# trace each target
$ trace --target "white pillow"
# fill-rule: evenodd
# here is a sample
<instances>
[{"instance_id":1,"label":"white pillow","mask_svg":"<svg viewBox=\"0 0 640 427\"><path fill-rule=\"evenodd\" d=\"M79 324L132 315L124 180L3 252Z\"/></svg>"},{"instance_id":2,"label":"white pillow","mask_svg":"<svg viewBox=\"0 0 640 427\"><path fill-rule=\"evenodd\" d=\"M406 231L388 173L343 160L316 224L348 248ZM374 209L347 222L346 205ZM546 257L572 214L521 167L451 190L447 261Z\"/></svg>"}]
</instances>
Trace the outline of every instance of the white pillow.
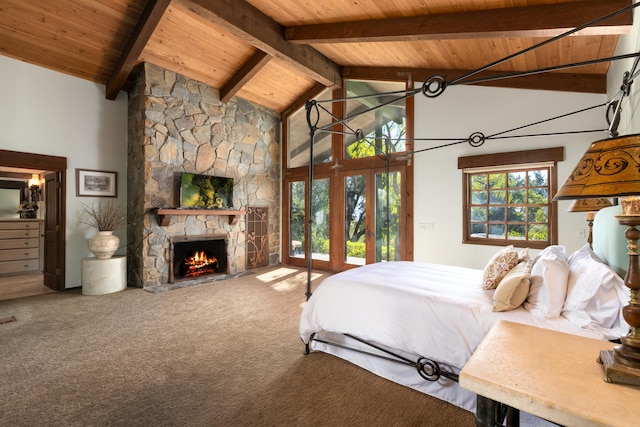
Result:
<instances>
[{"instance_id":1,"label":"white pillow","mask_svg":"<svg viewBox=\"0 0 640 427\"><path fill-rule=\"evenodd\" d=\"M518 253L512 244L501 249L496 253L493 256L486 265L483 272L483 289L495 289L503 278L518 262Z\"/></svg>"},{"instance_id":2,"label":"white pillow","mask_svg":"<svg viewBox=\"0 0 640 427\"><path fill-rule=\"evenodd\" d=\"M599 259L587 244L571 255L568 260L570 271L568 282L567 296L563 308L562 315L568 319L575 325L581 328L594 329L599 327L608 329L616 326L620 316L622 306L627 304L628 300L620 301L625 295L624 291L626 287L623 280L608 266Z\"/></svg>"},{"instance_id":3,"label":"white pillow","mask_svg":"<svg viewBox=\"0 0 640 427\"><path fill-rule=\"evenodd\" d=\"M534 263L531 272L531 284L529 294L525 303L524 307L536 316L543 318L556 318L560 316L564 303L567 291L569 269L564 246L553 245L546 248L534 259Z\"/></svg>"},{"instance_id":4,"label":"white pillow","mask_svg":"<svg viewBox=\"0 0 640 427\"><path fill-rule=\"evenodd\" d=\"M501 280L496 289L493 296L493 311L507 311L517 308L523 304L529 292L530 284L530 276L533 260L528 258L517 265Z\"/></svg>"}]
</instances>

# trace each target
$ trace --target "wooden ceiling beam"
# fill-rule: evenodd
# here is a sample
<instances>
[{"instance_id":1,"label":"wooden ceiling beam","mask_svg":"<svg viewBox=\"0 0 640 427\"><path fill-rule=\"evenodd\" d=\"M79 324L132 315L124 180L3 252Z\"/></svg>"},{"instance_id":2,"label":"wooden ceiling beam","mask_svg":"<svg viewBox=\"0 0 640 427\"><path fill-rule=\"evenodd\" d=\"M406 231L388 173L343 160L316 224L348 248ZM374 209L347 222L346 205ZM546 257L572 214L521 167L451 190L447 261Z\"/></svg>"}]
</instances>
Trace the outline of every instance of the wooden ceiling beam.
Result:
<instances>
[{"instance_id":1,"label":"wooden ceiling beam","mask_svg":"<svg viewBox=\"0 0 640 427\"><path fill-rule=\"evenodd\" d=\"M220 98L222 102L227 103L232 97L236 95L238 91L272 59L272 57L263 51L258 50L248 61L244 63L240 69L228 80L220 90Z\"/></svg>"},{"instance_id":2,"label":"wooden ceiling beam","mask_svg":"<svg viewBox=\"0 0 640 427\"><path fill-rule=\"evenodd\" d=\"M624 8L632 4L631 0L590 0L584 1L498 9L383 19L294 26L286 27L284 31L284 38L292 44L346 43L426 40L465 39L524 37L553 37ZM629 33L633 22L632 10L623 13L580 31L579 35L616 35Z\"/></svg>"},{"instance_id":3,"label":"wooden ceiling beam","mask_svg":"<svg viewBox=\"0 0 640 427\"><path fill-rule=\"evenodd\" d=\"M138 21L134 30L121 54L121 55L106 85L106 98L113 101L117 96L119 92L124 86L130 74L136 65L138 59L147 43L172 0L149 0Z\"/></svg>"},{"instance_id":4,"label":"wooden ceiling beam","mask_svg":"<svg viewBox=\"0 0 640 427\"><path fill-rule=\"evenodd\" d=\"M305 107L306 102L313 99L327 89L324 85L317 83L313 87L306 91L303 95L298 98L291 104L285 108L281 114L281 119L282 121L286 120L289 116L303 107Z\"/></svg>"},{"instance_id":5,"label":"wooden ceiling beam","mask_svg":"<svg viewBox=\"0 0 640 427\"><path fill-rule=\"evenodd\" d=\"M283 39L283 27L268 16L244 0L174 0L190 11L206 20L216 24L240 39L244 40L258 49L284 62L308 76L312 79L328 87L341 85L340 70L339 66L310 46L293 45Z\"/></svg>"},{"instance_id":6,"label":"wooden ceiling beam","mask_svg":"<svg viewBox=\"0 0 640 427\"><path fill-rule=\"evenodd\" d=\"M593 93L606 94L606 76L590 74L566 73L543 73L533 75L495 80L476 84L484 86L542 90L548 90L583 93ZM364 79L396 81L424 82L436 75L444 77L446 81L468 74L471 70L439 69L428 69L381 67L343 67L342 74L344 79ZM505 73L490 71L485 71L473 76L474 79L481 78L487 78L505 75Z\"/></svg>"}]
</instances>

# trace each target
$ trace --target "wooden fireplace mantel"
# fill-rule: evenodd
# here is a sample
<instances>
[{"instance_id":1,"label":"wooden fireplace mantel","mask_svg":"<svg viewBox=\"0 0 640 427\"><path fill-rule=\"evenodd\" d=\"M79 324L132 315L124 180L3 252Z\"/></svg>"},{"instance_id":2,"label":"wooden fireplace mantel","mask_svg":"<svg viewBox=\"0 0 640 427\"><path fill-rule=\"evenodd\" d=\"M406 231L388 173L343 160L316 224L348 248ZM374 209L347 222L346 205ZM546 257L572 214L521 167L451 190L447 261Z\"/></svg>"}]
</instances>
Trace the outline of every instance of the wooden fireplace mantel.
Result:
<instances>
[{"instance_id":1,"label":"wooden fireplace mantel","mask_svg":"<svg viewBox=\"0 0 640 427\"><path fill-rule=\"evenodd\" d=\"M245 214L245 210L215 209L173 209L169 208L167 209L157 209L158 221L160 226L168 226L172 216L183 215L200 215L223 216L229 216L229 224L233 225L237 223L240 217Z\"/></svg>"}]
</instances>

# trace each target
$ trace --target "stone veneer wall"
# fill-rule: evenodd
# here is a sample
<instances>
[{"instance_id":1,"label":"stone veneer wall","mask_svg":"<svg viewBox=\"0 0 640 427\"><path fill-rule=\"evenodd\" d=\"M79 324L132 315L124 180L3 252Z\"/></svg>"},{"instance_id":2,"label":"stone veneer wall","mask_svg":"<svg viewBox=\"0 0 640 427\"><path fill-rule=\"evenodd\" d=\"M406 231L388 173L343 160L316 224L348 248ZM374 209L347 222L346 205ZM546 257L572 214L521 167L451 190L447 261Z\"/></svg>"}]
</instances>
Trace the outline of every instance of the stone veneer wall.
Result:
<instances>
[{"instance_id":1,"label":"stone veneer wall","mask_svg":"<svg viewBox=\"0 0 640 427\"><path fill-rule=\"evenodd\" d=\"M129 217L128 280L131 285L142 287L165 285L169 279L169 245L171 236L227 234L230 275L245 271L245 216L236 225L230 225L227 216L174 216L167 227L159 226L154 208L172 208L179 206L179 179L182 172L200 173L234 178L234 209L244 209L248 206L269 207L269 261L272 265L279 262L280 222L280 153L279 118L276 113L239 98L233 98L227 105L221 102L217 91L204 84L150 64L144 64L129 95L128 156L128 211Z\"/></svg>"}]
</instances>

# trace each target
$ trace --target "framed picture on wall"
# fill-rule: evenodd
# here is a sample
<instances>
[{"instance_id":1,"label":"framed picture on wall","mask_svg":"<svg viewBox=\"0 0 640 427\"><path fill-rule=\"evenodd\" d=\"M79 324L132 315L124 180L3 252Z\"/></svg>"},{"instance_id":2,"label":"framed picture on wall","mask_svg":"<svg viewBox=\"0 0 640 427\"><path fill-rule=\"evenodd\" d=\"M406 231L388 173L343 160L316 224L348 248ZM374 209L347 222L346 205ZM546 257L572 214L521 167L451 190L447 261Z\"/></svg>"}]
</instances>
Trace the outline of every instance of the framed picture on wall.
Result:
<instances>
[{"instance_id":1,"label":"framed picture on wall","mask_svg":"<svg viewBox=\"0 0 640 427\"><path fill-rule=\"evenodd\" d=\"M76 169L76 196L99 197L117 197L117 173L115 172L81 169Z\"/></svg>"}]
</instances>

